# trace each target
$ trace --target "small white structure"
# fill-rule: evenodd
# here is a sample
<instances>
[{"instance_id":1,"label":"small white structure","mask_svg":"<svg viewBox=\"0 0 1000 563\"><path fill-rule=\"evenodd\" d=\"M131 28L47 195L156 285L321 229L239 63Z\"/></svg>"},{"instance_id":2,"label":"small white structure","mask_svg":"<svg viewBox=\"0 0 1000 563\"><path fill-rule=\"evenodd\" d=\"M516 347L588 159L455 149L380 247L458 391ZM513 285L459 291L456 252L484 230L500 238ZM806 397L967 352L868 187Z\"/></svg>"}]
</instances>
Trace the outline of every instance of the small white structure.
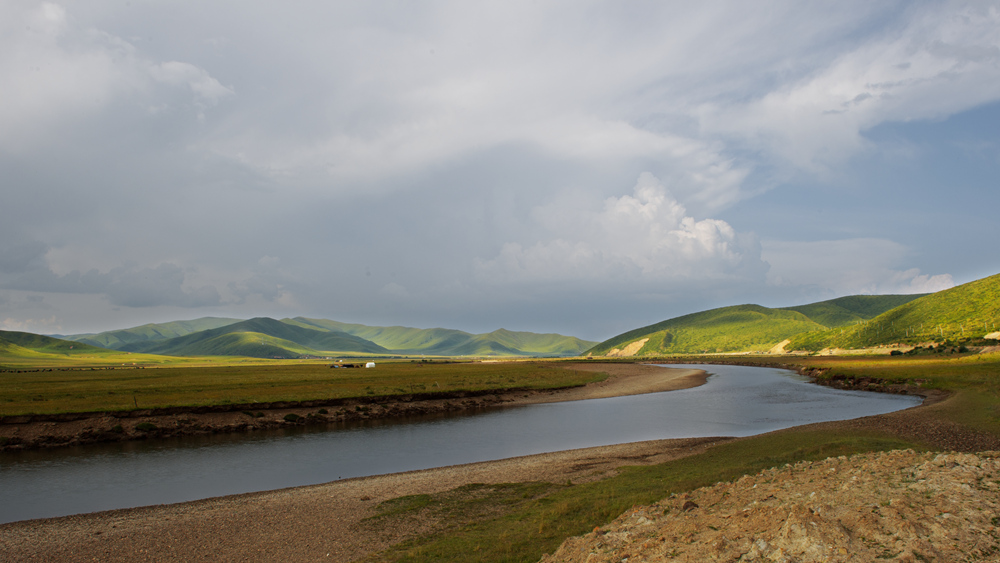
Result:
<instances>
[{"instance_id":1,"label":"small white structure","mask_svg":"<svg viewBox=\"0 0 1000 563\"><path fill-rule=\"evenodd\" d=\"M373 368L375 367L375 363L373 362L367 362L365 365L366 368Z\"/></svg>"}]
</instances>

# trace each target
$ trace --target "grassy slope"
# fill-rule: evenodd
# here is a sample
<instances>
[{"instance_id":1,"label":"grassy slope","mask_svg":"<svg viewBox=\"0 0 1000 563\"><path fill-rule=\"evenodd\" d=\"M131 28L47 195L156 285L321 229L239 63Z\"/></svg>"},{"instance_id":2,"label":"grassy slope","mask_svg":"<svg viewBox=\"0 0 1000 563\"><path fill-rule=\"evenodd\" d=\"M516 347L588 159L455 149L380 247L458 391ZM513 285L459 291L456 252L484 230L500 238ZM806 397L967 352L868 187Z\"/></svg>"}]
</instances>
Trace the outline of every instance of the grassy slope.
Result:
<instances>
[{"instance_id":1,"label":"grassy slope","mask_svg":"<svg viewBox=\"0 0 1000 563\"><path fill-rule=\"evenodd\" d=\"M843 297L831 300L795 307L786 307L782 309L800 312L812 320L828 328L845 326L873 318L889 310L928 294L915 294L913 295L859 295Z\"/></svg>"},{"instance_id":2,"label":"grassy slope","mask_svg":"<svg viewBox=\"0 0 1000 563\"><path fill-rule=\"evenodd\" d=\"M95 347L78 342L68 341L30 333L0 331L0 368L15 369L45 367L104 366L139 363L148 364L160 364L170 360L160 357L122 352Z\"/></svg>"},{"instance_id":3,"label":"grassy slope","mask_svg":"<svg viewBox=\"0 0 1000 563\"><path fill-rule=\"evenodd\" d=\"M615 348L622 348L630 343L646 338L650 338L640 351L639 355L651 355L680 353L765 351L783 340L803 333L820 331L832 327L838 327L865 320L920 297L915 295L887 295L883 296L851 296L800 306L773 309L756 305L743 305L720 308L679 317L627 332L601 343L587 352L600 356Z\"/></svg>"},{"instance_id":4,"label":"grassy slope","mask_svg":"<svg viewBox=\"0 0 1000 563\"><path fill-rule=\"evenodd\" d=\"M450 356L475 355L525 355L566 356L577 355L594 344L577 338L554 334L541 334L526 332L514 332L501 329L488 334L475 335L458 330L437 328L423 329L396 326L390 327L377 327L326 320L297 317L293 319L282 319L286 323L313 328L343 331L371 341L398 353Z\"/></svg>"},{"instance_id":5,"label":"grassy slope","mask_svg":"<svg viewBox=\"0 0 1000 563\"><path fill-rule=\"evenodd\" d=\"M28 349L35 353L58 354L90 354L106 352L107 350L89 345L71 341L30 333L10 331L0 331L0 342L5 342L13 344L23 349Z\"/></svg>"},{"instance_id":6,"label":"grassy slope","mask_svg":"<svg viewBox=\"0 0 1000 563\"><path fill-rule=\"evenodd\" d=\"M923 296L881 314L866 322L831 330L798 335L787 348L798 350L817 350L828 347L847 348L859 348L896 343L914 344L930 342L979 340L986 334L1000 329L1000 274Z\"/></svg>"},{"instance_id":7,"label":"grassy slope","mask_svg":"<svg viewBox=\"0 0 1000 563\"><path fill-rule=\"evenodd\" d=\"M94 334L86 334L63 336L58 337L66 340L70 340L110 349L119 349L131 343L164 340L197 332L226 326L240 321L240 319L205 317L199 319L161 323L152 323L126 329L110 331Z\"/></svg>"},{"instance_id":8,"label":"grassy slope","mask_svg":"<svg viewBox=\"0 0 1000 563\"><path fill-rule=\"evenodd\" d=\"M720 308L679 317L628 332L597 345L588 352L598 355L604 354L614 348L621 348L630 343L645 338L650 338L640 351L639 355L650 355L674 353L696 353L700 352L766 350L790 335L824 328L797 311L771 309L755 305L741 305Z\"/></svg>"},{"instance_id":9,"label":"grassy slope","mask_svg":"<svg viewBox=\"0 0 1000 563\"><path fill-rule=\"evenodd\" d=\"M202 331L162 341L132 343L123 347L122 350L174 356L216 355L261 357L265 358L278 357L286 358L304 355L325 355L344 352L381 354L389 351L369 341L342 332L322 331L292 325L268 318L255 318L214 329Z\"/></svg>"}]
</instances>

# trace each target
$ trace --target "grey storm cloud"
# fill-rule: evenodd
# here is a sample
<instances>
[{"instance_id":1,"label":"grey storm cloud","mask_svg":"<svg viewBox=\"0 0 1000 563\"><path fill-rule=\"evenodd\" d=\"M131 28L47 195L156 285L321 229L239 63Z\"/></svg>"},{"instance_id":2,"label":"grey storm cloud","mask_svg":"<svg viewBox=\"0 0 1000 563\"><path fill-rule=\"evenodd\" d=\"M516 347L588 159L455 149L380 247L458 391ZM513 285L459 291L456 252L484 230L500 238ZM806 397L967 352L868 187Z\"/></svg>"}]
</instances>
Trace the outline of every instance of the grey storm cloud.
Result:
<instances>
[{"instance_id":1,"label":"grey storm cloud","mask_svg":"<svg viewBox=\"0 0 1000 563\"><path fill-rule=\"evenodd\" d=\"M19 240L8 238L0 242L0 274L15 273L22 272L28 269L32 263L42 259L48 247L40 241L26 240Z\"/></svg>"},{"instance_id":2,"label":"grey storm cloud","mask_svg":"<svg viewBox=\"0 0 1000 563\"><path fill-rule=\"evenodd\" d=\"M374 324L439 325L478 331L498 328L562 332L597 338L703 307L769 299L824 297L863 291L910 291L965 280L1000 258L989 248L976 258L947 252L966 240L994 240L998 166L997 109L1000 98L1000 13L986 3L823 2L621 3L584 0L486 4L452 1L387 5L305 1L292 9L276 3L135 3L96 2L8 2L0 7L0 322L24 327L30 318L85 331L187 316L310 315ZM960 209L935 204L942 188L978 204ZM957 150L976 145L979 159Z\"/></svg>"},{"instance_id":3,"label":"grey storm cloud","mask_svg":"<svg viewBox=\"0 0 1000 563\"><path fill-rule=\"evenodd\" d=\"M0 245L0 288L46 293L97 294L105 296L112 305L131 307L151 307L167 305L188 308L218 305L221 301L219 293L214 287L204 286L193 288L184 287L185 273L183 269L173 264L161 264L152 268L119 267L103 273L94 268L83 272L76 270L60 275L49 269L42 259L47 249L45 245L37 242L28 242L18 245ZM40 303L40 296L28 296Z\"/></svg>"}]
</instances>

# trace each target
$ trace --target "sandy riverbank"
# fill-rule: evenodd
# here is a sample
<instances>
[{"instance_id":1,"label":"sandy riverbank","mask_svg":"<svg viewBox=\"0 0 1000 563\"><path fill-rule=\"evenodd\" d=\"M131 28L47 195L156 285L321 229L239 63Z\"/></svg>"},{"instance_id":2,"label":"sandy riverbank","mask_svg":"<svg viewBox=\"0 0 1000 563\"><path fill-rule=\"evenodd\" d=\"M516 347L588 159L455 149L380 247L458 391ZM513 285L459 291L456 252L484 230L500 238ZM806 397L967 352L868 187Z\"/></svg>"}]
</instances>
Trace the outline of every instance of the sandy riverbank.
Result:
<instances>
[{"instance_id":1,"label":"sandy riverbank","mask_svg":"<svg viewBox=\"0 0 1000 563\"><path fill-rule=\"evenodd\" d=\"M421 528L418 522L404 528L372 530L364 521L380 502L404 495L446 491L465 484L537 481L578 482L603 478L624 465L660 463L698 452L724 439L683 439L655 441L575 450L413 472L353 479L313 486L224 497L186 503L105 512L0 525L0 561L184 561L199 560L268 561L350 561L384 549ZM587 364L581 368L604 371L611 376L601 383L560 391L526 392L504 398L507 405L576 400L656 392L693 387L705 382L706 374L698 370L680 370L634 364Z\"/></svg>"}]
</instances>

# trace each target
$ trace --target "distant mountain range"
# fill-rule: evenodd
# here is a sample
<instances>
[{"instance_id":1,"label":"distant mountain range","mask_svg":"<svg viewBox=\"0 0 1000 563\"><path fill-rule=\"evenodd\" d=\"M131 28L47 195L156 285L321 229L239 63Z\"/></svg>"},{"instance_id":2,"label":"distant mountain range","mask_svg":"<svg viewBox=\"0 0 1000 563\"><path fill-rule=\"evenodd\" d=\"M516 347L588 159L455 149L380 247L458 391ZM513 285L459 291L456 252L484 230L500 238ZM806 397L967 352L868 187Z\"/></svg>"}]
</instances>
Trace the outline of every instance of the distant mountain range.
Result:
<instances>
[{"instance_id":1,"label":"distant mountain range","mask_svg":"<svg viewBox=\"0 0 1000 563\"><path fill-rule=\"evenodd\" d=\"M770 308L754 305L730 306L678 317L627 332L602 342L586 352L591 355L650 356L673 354L731 352L762 352L777 348L789 351L817 351L827 348L855 349L890 344L914 344L950 341L972 341L997 331L1000 324L1000 274L936 293L915 295L850 296L796 307Z\"/></svg>"},{"instance_id":2,"label":"distant mountain range","mask_svg":"<svg viewBox=\"0 0 1000 563\"><path fill-rule=\"evenodd\" d=\"M473 334L451 329L422 329L403 327L379 327L300 317L279 320L264 318L244 320L208 317L200 319L142 326L93 334L55 335L62 339L98 347L126 352L176 356L242 356L266 358L291 358L339 355L422 355L445 356L576 356L596 343L568 336L499 330L486 334Z\"/></svg>"},{"instance_id":3,"label":"distant mountain range","mask_svg":"<svg viewBox=\"0 0 1000 563\"><path fill-rule=\"evenodd\" d=\"M988 334L993 342L1000 336L1000 274L932 294L914 295L850 296L801 306L774 308L751 305L730 306L681 316L621 334L598 344L568 336L499 330L485 334L472 334L457 330L438 328L379 327L302 317L286 319L257 318L246 320L209 317L91 334L43 336L29 333L0 331L0 358L96 355L119 352L173 356L242 356L264 358L291 358L364 355L495 356L648 356L726 352L817 351L827 348L853 349L884 345L982 341Z\"/></svg>"}]
</instances>

